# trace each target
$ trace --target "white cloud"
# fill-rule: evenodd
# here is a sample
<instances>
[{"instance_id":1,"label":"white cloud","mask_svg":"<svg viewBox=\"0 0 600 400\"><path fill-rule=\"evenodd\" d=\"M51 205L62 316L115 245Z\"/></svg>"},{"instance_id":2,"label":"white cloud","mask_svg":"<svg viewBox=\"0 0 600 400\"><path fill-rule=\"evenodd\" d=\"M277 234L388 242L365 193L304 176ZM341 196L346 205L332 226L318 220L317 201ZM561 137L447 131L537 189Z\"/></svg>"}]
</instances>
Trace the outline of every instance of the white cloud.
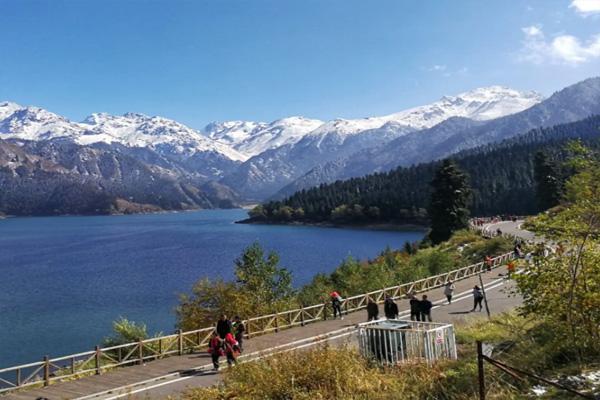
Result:
<instances>
[{"instance_id":1,"label":"white cloud","mask_svg":"<svg viewBox=\"0 0 600 400\"><path fill-rule=\"evenodd\" d=\"M434 65L428 69L430 70L428 71L444 71L448 68L447 67L446 65Z\"/></svg>"},{"instance_id":2,"label":"white cloud","mask_svg":"<svg viewBox=\"0 0 600 400\"><path fill-rule=\"evenodd\" d=\"M585 16L591 14L600 13L600 0L572 0L572 1L569 7L575 9L579 13Z\"/></svg>"},{"instance_id":3,"label":"white cloud","mask_svg":"<svg viewBox=\"0 0 600 400\"><path fill-rule=\"evenodd\" d=\"M547 39L540 26L536 25L522 28L525 37L522 43L522 47L519 56L519 60L539 64L546 62L561 63L575 65L587 62L600 57L600 35L593 36L588 40L583 42L578 38L574 36L565 34L556 36L551 40Z\"/></svg>"},{"instance_id":4,"label":"white cloud","mask_svg":"<svg viewBox=\"0 0 600 400\"><path fill-rule=\"evenodd\" d=\"M531 36L529 37L543 35L543 33L541 29L541 26L530 26L522 28L522 30L526 36Z\"/></svg>"}]
</instances>

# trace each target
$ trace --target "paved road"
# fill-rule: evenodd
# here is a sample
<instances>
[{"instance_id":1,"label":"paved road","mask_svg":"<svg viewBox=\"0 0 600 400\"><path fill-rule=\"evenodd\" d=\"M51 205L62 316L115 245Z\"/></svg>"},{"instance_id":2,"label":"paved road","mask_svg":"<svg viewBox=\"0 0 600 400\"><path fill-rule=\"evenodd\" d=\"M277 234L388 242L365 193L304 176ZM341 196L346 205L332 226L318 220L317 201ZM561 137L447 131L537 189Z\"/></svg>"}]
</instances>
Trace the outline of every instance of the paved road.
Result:
<instances>
[{"instance_id":1,"label":"paved road","mask_svg":"<svg viewBox=\"0 0 600 400\"><path fill-rule=\"evenodd\" d=\"M509 234L527 241L539 242L543 242L543 239L538 237L532 232L525 230L521 229L521 225L525 221L519 220L514 222L512 221L504 221L496 223L488 224L484 225L484 230L490 232L494 232L500 229L504 233Z\"/></svg>"},{"instance_id":2,"label":"paved road","mask_svg":"<svg viewBox=\"0 0 600 400\"><path fill-rule=\"evenodd\" d=\"M128 392L136 397L130 398L163 398L168 394L176 394L188 386L205 386L217 383L220 376L215 374L186 375L191 369L211 364L206 352L177 356L151 362L144 365L118 369L102 375L85 377L74 381L53 384L48 387L15 392L5 396L0 396L0 400L31 400L41 396L51 400L68 399L105 399L128 398ZM253 338L245 343L246 353L251 353L285 345L302 339L314 337L338 330L351 327L366 320L366 311L359 311L346 316L344 320L328 320ZM459 323L467 319L482 317L481 313L469 313L472 299L470 293L471 288L479 282L477 276L456 282L457 301L451 305L443 305L433 310L433 320L448 322ZM497 313L510 310L520 303L520 299L510 297L502 290L506 285L506 281L498 278L498 273L503 272L503 266L483 275L483 282L490 288L488 295L491 311ZM430 299L438 300L443 298L442 289L438 288L427 293ZM397 301L401 310L408 310L408 300ZM462 300L458 300L460 293L464 293ZM139 386L142 381L148 381L145 385Z\"/></svg>"},{"instance_id":3,"label":"paved road","mask_svg":"<svg viewBox=\"0 0 600 400\"><path fill-rule=\"evenodd\" d=\"M113 394L99 398L105 400L122 399L126 398L138 400L147 399L163 399L169 396L176 396L186 389L193 387L204 387L217 384L221 376L212 374L181 377L149 384L143 387L138 387L127 393L127 389L119 394ZM434 320L440 322L451 322L455 324L459 324L477 319L486 317L485 309L481 312L470 312L472 305L472 297L470 290L477 281L476 277L458 283L456 294L467 291L469 292L462 295L457 295L451 305L447 305L441 289L437 289L428 293L429 297L435 300L436 308L431 312ZM487 287L486 292L491 313L496 314L511 310L521 303L521 298L508 296L512 288L512 282L508 281L497 275L503 270L497 269L483 277ZM352 326L357 323L364 322L366 318L366 311L351 314L342 321L336 321L332 324L337 327ZM342 342L353 342L355 337L350 335L338 340ZM407 301L401 301L399 305L404 312L409 310Z\"/></svg>"}]
</instances>

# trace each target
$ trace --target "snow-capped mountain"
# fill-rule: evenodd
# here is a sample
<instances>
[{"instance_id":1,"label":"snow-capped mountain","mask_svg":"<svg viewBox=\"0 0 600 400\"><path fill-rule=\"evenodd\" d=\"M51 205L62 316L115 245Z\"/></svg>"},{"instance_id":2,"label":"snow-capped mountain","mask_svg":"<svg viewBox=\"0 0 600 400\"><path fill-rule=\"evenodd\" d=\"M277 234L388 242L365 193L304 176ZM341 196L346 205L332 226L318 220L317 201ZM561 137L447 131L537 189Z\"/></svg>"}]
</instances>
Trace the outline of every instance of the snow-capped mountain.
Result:
<instances>
[{"instance_id":1,"label":"snow-capped mountain","mask_svg":"<svg viewBox=\"0 0 600 400\"><path fill-rule=\"evenodd\" d=\"M2 102L0 106L0 137L6 139L13 138L27 140L45 140L59 138L69 138L79 144L86 145L96 143L117 143L130 147L145 147L157 150L169 151L174 154L191 155L198 152L215 152L235 161L240 161L248 158L228 146L207 138L198 131L172 120L156 116L151 117L143 114L129 113L119 117L104 113L94 113L81 122L74 122L46 110L36 107L25 107L9 102Z\"/></svg>"},{"instance_id":2,"label":"snow-capped mountain","mask_svg":"<svg viewBox=\"0 0 600 400\"><path fill-rule=\"evenodd\" d=\"M239 191L248 199L263 199L271 195L317 166L375 148L407 135L417 135L455 116L477 121L484 121L520 111L541 102L541 96L534 92L522 92L499 86L492 86L442 98L437 102L388 115L358 119L338 119L323 121L297 116L280 119L272 122L232 121L211 123L201 131L163 117L132 113L117 116L104 113L95 113L78 123L38 107L24 107L14 103L0 103L0 139L39 141L66 140L82 146L89 146L106 151L116 151L143 162L153 170L175 177L189 177L206 181L217 180Z\"/></svg>"},{"instance_id":3,"label":"snow-capped mountain","mask_svg":"<svg viewBox=\"0 0 600 400\"><path fill-rule=\"evenodd\" d=\"M232 173L224 178L223 182L230 186L235 187L248 198L259 200L273 193L319 165L350 156L366 149L378 147L408 134L416 135L449 119L458 117L479 121L488 120L521 111L537 104L542 100L542 96L534 92L522 92L499 86L493 86L462 93L456 96L446 96L436 102L385 116L356 119L336 119L322 124L296 141L263 152L250 158Z\"/></svg>"},{"instance_id":4,"label":"snow-capped mountain","mask_svg":"<svg viewBox=\"0 0 600 400\"><path fill-rule=\"evenodd\" d=\"M532 129L577 121L593 115L600 115L600 78L591 78L570 86L558 92L541 102L520 112L484 121L464 118L451 118L430 128L405 135L380 146L370 148L354 153L349 157L340 157L328 163L319 165L280 191L276 197L284 197L296 191L320 184L392 169L399 166L407 166L445 157L463 150L486 144L500 141L526 132ZM490 115L490 111L486 111L485 115Z\"/></svg>"},{"instance_id":5,"label":"snow-capped mountain","mask_svg":"<svg viewBox=\"0 0 600 400\"><path fill-rule=\"evenodd\" d=\"M231 121L219 123L215 122L206 126L204 130L205 134L210 138L229 145L241 153L249 157L257 155L265 151L286 145L296 143L307 134L313 131L323 124L323 121L296 116L277 120L270 123L243 121Z\"/></svg>"},{"instance_id":6,"label":"snow-capped mountain","mask_svg":"<svg viewBox=\"0 0 600 400\"><path fill-rule=\"evenodd\" d=\"M418 130L429 128L442 122L450 117L462 117L480 121L492 119L522 111L538 103L543 100L543 96L536 92L522 92L502 86L490 86L462 93L455 96L444 96L440 100L430 104L413 108L396 113L384 116L359 119L337 119L327 122L310 134L316 136L334 131L340 134L354 134L369 130L380 128L386 124L392 123L398 126L403 126Z\"/></svg>"}]
</instances>

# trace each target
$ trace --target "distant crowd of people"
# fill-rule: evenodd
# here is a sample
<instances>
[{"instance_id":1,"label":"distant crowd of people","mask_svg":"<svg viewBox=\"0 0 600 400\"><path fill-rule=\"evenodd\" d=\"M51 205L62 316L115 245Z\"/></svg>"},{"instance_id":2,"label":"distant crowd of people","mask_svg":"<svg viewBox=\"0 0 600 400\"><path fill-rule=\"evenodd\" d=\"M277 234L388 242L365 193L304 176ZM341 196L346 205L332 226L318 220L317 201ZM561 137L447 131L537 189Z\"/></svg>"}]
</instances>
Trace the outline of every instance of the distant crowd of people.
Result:
<instances>
[{"instance_id":1,"label":"distant crowd of people","mask_svg":"<svg viewBox=\"0 0 600 400\"><path fill-rule=\"evenodd\" d=\"M519 217L512 215L505 214L503 215L499 215L491 217L472 218L471 220L471 224L475 226L482 226L486 224L498 223L499 222L506 221L510 221L515 222L517 221Z\"/></svg>"},{"instance_id":2,"label":"distant crowd of people","mask_svg":"<svg viewBox=\"0 0 600 400\"><path fill-rule=\"evenodd\" d=\"M431 311L434 305L429 299L427 295L422 295L420 300L415 293L409 293L410 319L414 321L433 322ZM391 296L386 295L383 305L385 318L390 319L397 319L399 315L399 308L397 304ZM342 310L343 298L336 290L330 294L334 319L338 317L343 320ZM477 284L472 288L473 302L473 307L471 311L482 310L482 304L485 297L481 288ZM373 299L369 299L366 306L367 314L367 321L379 320L379 305ZM452 304L455 288L453 281L449 281L444 285L443 292L448 304ZM512 266L509 264L509 272ZM514 264L513 262L512 269L514 271ZM489 265L491 270L491 263Z\"/></svg>"},{"instance_id":3,"label":"distant crowd of people","mask_svg":"<svg viewBox=\"0 0 600 400\"><path fill-rule=\"evenodd\" d=\"M219 358L226 355L228 365L231 366L236 363L238 357L243 351L243 342L246 329L240 317L236 316L231 322L224 313L217 322L216 326L209 344L209 353L211 354L213 365L216 372L219 368Z\"/></svg>"}]
</instances>

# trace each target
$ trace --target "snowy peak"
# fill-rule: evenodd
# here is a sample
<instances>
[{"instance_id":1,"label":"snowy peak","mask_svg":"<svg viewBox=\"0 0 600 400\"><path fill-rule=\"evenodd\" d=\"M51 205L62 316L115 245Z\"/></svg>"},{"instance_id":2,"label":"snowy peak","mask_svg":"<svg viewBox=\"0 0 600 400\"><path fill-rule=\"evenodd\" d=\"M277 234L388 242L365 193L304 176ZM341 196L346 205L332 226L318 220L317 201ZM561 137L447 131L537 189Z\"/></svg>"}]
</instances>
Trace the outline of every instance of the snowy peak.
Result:
<instances>
[{"instance_id":1,"label":"snowy peak","mask_svg":"<svg viewBox=\"0 0 600 400\"><path fill-rule=\"evenodd\" d=\"M2 120L6 118L12 114L16 111L22 108L24 108L15 103L4 101L6 102L0 102L0 120Z\"/></svg>"},{"instance_id":2,"label":"snowy peak","mask_svg":"<svg viewBox=\"0 0 600 400\"><path fill-rule=\"evenodd\" d=\"M230 146L244 154L250 157L261 153L267 150L272 149L297 142L310 132L324 123L320 120L310 119L299 116L294 116L277 120L270 123L243 121L232 121L217 123L210 123L204 130L205 134L210 138Z\"/></svg>"},{"instance_id":3,"label":"snowy peak","mask_svg":"<svg viewBox=\"0 0 600 400\"><path fill-rule=\"evenodd\" d=\"M176 154L189 157L198 152L213 152L235 161L244 161L265 151L296 144L305 138L309 141L343 143L348 137L363 133L384 135L389 138L432 127L451 117L463 117L475 120L489 120L521 111L542 101L542 96L534 92L523 92L500 86L492 86L477 89L454 96L445 96L435 103L384 116L355 119L335 119L327 122L298 116L287 117L271 122L236 121L216 122L207 125L203 132L166 118L135 113L127 113L121 116L99 113L92 114L81 122L74 122L38 107L25 107L9 102L0 102L0 138L17 138L29 140L40 140L67 137L82 145L86 145L100 142L120 144L131 147L147 147L165 154ZM367 140L361 145L368 145Z\"/></svg>"},{"instance_id":4,"label":"snowy peak","mask_svg":"<svg viewBox=\"0 0 600 400\"><path fill-rule=\"evenodd\" d=\"M82 122L73 122L61 116L37 107L22 107L17 104L3 101L0 105L0 137L5 139L14 138L34 141L61 138L68 138L81 145L87 145L101 142L110 144L117 143L130 147L147 147L165 154L191 156L199 152L211 152L218 153L231 160L242 161L248 158L226 145L214 141L207 138L198 131L170 119L155 116L151 117L137 113L128 113L121 116L115 116L105 113L96 113L89 116Z\"/></svg>"},{"instance_id":5,"label":"snowy peak","mask_svg":"<svg viewBox=\"0 0 600 400\"><path fill-rule=\"evenodd\" d=\"M14 103L4 102L0 104L0 138L16 138L28 140L42 140L76 135L78 130L77 126L65 118L43 109L36 107L23 107Z\"/></svg>"},{"instance_id":6,"label":"snowy peak","mask_svg":"<svg viewBox=\"0 0 600 400\"><path fill-rule=\"evenodd\" d=\"M480 88L453 96L443 96L440 100L430 104L413 108L386 116L357 119L334 119L322 125L310 134L316 136L331 133L335 133L339 135L347 135L360 133L367 130L379 129L385 125L393 124L400 128L417 130L430 128L452 117L462 117L477 120L486 120L493 119L522 111L535 105L543 100L543 96L535 92L523 92L500 86L489 86L491 87Z\"/></svg>"},{"instance_id":7,"label":"snowy peak","mask_svg":"<svg viewBox=\"0 0 600 400\"><path fill-rule=\"evenodd\" d=\"M101 142L111 143L116 142L131 147L149 147L155 150L162 150L173 154L192 155L198 152L208 152L212 151L220 153L233 160L240 161L246 159L243 155L228 147L210 140L197 131L173 120L157 116L149 116L138 113L127 113L121 116L115 116L104 113L96 113L86 118L81 124L86 130L85 135L77 140L82 144Z\"/></svg>"}]
</instances>

